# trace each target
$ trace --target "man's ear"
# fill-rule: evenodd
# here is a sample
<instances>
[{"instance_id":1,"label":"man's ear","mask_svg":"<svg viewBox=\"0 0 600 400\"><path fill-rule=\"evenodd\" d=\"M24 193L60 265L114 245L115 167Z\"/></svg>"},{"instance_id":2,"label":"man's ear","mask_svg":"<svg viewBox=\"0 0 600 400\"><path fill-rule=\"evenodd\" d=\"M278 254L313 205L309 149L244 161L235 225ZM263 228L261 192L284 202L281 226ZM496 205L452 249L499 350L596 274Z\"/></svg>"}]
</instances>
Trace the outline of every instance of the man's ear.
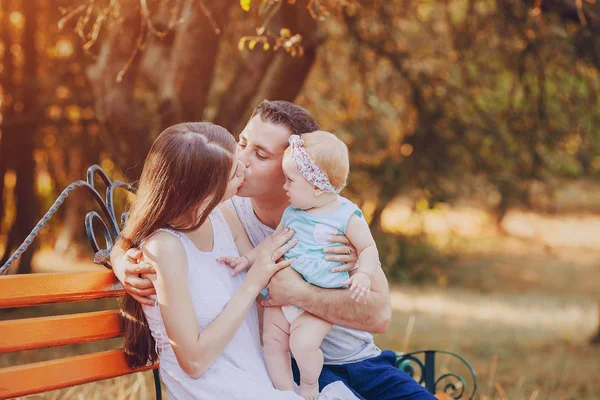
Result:
<instances>
[{"instance_id":1,"label":"man's ear","mask_svg":"<svg viewBox=\"0 0 600 400\"><path fill-rule=\"evenodd\" d=\"M316 198L317 197L321 196L324 192L324 191L315 186L313 186L313 194Z\"/></svg>"}]
</instances>

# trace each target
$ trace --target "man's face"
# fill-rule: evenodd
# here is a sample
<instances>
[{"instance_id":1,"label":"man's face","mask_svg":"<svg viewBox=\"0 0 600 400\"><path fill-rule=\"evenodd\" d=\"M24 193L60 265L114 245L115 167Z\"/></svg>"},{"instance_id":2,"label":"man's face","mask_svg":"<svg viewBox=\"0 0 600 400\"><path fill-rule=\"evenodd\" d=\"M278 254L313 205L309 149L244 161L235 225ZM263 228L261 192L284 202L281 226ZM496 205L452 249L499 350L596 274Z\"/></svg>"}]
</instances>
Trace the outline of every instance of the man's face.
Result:
<instances>
[{"instance_id":1,"label":"man's face","mask_svg":"<svg viewBox=\"0 0 600 400\"><path fill-rule=\"evenodd\" d=\"M288 145L290 133L285 127L265 122L257 114L248 123L240 135L236 152L238 159L246 165L245 178L237 193L238 196L256 198L271 196L275 198L285 199L285 193L283 187L285 179L282 169L282 160L283 154Z\"/></svg>"}]
</instances>

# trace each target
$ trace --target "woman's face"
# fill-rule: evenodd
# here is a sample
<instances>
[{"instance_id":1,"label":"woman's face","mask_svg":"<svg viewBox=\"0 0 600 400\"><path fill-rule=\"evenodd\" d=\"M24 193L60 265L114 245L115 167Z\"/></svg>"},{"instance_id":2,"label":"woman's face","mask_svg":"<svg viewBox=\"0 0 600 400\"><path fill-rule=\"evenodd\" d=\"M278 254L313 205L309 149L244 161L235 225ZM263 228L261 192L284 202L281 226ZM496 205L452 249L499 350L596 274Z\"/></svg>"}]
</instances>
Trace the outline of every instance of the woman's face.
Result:
<instances>
[{"instance_id":1,"label":"woman's face","mask_svg":"<svg viewBox=\"0 0 600 400\"><path fill-rule=\"evenodd\" d=\"M230 178L227 189L224 196L223 201L227 200L235 195L242 184L244 180L244 175L246 168L242 161L236 158L234 160L234 164L230 173Z\"/></svg>"}]
</instances>

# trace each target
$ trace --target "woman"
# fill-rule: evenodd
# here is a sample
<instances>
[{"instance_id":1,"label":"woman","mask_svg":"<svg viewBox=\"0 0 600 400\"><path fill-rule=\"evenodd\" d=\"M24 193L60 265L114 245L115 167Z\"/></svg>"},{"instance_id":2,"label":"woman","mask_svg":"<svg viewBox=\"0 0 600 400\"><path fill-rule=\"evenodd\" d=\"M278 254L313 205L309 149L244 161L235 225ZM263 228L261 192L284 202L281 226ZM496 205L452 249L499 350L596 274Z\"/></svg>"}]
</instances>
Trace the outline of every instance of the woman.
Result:
<instances>
[{"instance_id":1,"label":"woman","mask_svg":"<svg viewBox=\"0 0 600 400\"><path fill-rule=\"evenodd\" d=\"M123 248L142 247L145 261L154 265L157 274L149 276L156 288L155 307L143 306L127 295L123 307L125 326L125 350L131 367L142 365L159 357L161 373L171 399L299 399L293 391L277 391L270 382L263 358L255 299L275 272L290 265L293 259L275 263L294 244L293 233L288 231L262 243L260 253L254 266L246 275L233 276L228 266L215 262L218 257L249 251L252 247L240 222L234 214L218 207L221 202L234 195L243 181L245 166L235 158L235 140L224 128L208 123L186 123L170 127L159 135L148 154L137 192L120 243ZM355 398L343 385L337 385L330 393L340 393L328 398Z\"/></svg>"}]
</instances>

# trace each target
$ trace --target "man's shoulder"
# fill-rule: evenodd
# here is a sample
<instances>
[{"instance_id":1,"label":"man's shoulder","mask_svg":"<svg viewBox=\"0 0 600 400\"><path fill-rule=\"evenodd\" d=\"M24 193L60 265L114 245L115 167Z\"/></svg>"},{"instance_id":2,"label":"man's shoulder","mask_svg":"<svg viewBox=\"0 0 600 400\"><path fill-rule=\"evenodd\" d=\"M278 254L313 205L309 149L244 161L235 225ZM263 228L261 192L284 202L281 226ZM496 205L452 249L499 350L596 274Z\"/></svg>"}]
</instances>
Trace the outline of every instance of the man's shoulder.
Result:
<instances>
[{"instance_id":1,"label":"man's shoulder","mask_svg":"<svg viewBox=\"0 0 600 400\"><path fill-rule=\"evenodd\" d=\"M247 197L232 196L227 202L236 210L238 214L244 213L242 214L248 214L250 210L251 212L252 210L252 206L251 199Z\"/></svg>"}]
</instances>

